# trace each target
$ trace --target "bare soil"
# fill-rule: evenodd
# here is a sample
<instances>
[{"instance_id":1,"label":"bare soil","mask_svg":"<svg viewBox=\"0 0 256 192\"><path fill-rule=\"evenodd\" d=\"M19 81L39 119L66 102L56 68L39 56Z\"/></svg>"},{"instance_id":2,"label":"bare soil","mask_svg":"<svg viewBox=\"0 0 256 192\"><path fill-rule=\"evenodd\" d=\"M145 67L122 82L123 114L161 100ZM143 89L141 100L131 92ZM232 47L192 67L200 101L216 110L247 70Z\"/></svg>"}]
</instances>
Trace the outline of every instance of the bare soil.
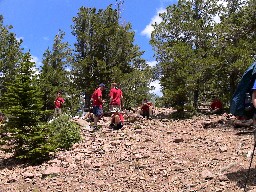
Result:
<instances>
[{"instance_id":1,"label":"bare soil","mask_svg":"<svg viewBox=\"0 0 256 192\"><path fill-rule=\"evenodd\" d=\"M184 120L174 120L167 118L172 109L159 109L152 120L138 119L133 123L127 122L122 130L114 131L108 128L109 118L105 116L101 129L94 132L87 131L88 123L81 119L74 120L81 125L82 142L76 144L68 151L59 151L54 158L42 164L34 166L27 164L19 164L11 159L11 154L0 153L0 192L13 191L41 191L46 192L50 191L103 192L149 192L158 191L165 192L169 191L178 192L222 192L235 192L244 191L244 185L247 177L254 144L254 138L251 127L234 128L233 124L234 118L226 114L220 116L212 115L203 115ZM255 158L252 163L247 184L247 191L256 191L256 179Z\"/></svg>"}]
</instances>

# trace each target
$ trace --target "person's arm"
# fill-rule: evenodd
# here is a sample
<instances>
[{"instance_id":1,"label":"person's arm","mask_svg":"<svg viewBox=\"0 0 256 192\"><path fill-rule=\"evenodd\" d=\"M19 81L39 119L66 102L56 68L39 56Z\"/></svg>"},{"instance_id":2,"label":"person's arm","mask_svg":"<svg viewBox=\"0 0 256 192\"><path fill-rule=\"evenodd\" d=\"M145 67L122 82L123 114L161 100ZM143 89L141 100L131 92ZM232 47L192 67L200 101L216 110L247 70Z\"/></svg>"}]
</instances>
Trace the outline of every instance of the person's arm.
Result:
<instances>
[{"instance_id":1,"label":"person's arm","mask_svg":"<svg viewBox=\"0 0 256 192\"><path fill-rule=\"evenodd\" d=\"M112 103L113 97L112 95L110 98L110 105Z\"/></svg>"},{"instance_id":2,"label":"person's arm","mask_svg":"<svg viewBox=\"0 0 256 192\"><path fill-rule=\"evenodd\" d=\"M254 107L256 108L256 90L253 90L252 97L252 102Z\"/></svg>"},{"instance_id":3,"label":"person's arm","mask_svg":"<svg viewBox=\"0 0 256 192\"><path fill-rule=\"evenodd\" d=\"M99 96L98 98L99 102L103 102L102 96Z\"/></svg>"},{"instance_id":4,"label":"person's arm","mask_svg":"<svg viewBox=\"0 0 256 192\"><path fill-rule=\"evenodd\" d=\"M120 99L121 103L121 107L125 106L124 105L124 100L123 96L122 91L120 91L121 93Z\"/></svg>"},{"instance_id":5,"label":"person's arm","mask_svg":"<svg viewBox=\"0 0 256 192\"><path fill-rule=\"evenodd\" d=\"M113 90L111 89L109 94L110 100L110 105L112 103L113 97Z\"/></svg>"}]
</instances>

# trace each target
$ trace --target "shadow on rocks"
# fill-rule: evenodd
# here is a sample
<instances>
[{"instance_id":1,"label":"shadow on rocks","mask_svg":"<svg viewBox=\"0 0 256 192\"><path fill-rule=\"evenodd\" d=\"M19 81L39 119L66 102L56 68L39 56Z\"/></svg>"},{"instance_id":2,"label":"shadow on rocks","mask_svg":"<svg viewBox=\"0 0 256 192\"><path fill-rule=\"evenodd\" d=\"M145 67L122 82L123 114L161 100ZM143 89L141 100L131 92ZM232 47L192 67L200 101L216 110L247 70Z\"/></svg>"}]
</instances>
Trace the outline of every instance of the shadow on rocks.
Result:
<instances>
[{"instance_id":1,"label":"shadow on rocks","mask_svg":"<svg viewBox=\"0 0 256 192\"><path fill-rule=\"evenodd\" d=\"M27 162L23 160L18 159L14 157L9 157L11 158L1 159L0 160L0 170L2 170L6 168L10 170L14 168L15 167L19 166L23 166L26 167L32 165Z\"/></svg>"},{"instance_id":2,"label":"shadow on rocks","mask_svg":"<svg viewBox=\"0 0 256 192\"><path fill-rule=\"evenodd\" d=\"M50 157L46 159L37 160L25 159L21 159L15 158L13 155L12 157L6 158L4 159L0 158L0 170L2 170L6 168L11 170L12 169L16 167L20 166L24 168L31 166L41 165L43 163L51 159Z\"/></svg>"},{"instance_id":3,"label":"shadow on rocks","mask_svg":"<svg viewBox=\"0 0 256 192\"><path fill-rule=\"evenodd\" d=\"M256 170L255 168L251 168L250 170L249 177L248 179L248 169L238 170L240 171L228 173L226 175L229 180L236 182L238 187L244 189L246 183L246 188L249 188L251 186L256 186Z\"/></svg>"}]
</instances>

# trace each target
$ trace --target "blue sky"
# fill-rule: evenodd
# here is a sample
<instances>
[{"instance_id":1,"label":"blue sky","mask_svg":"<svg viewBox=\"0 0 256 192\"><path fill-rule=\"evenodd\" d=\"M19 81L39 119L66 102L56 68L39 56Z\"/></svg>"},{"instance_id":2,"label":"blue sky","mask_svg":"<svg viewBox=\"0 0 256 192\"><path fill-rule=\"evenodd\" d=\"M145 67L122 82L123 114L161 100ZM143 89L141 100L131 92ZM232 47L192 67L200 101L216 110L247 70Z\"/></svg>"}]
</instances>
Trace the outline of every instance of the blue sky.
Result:
<instances>
[{"instance_id":1,"label":"blue sky","mask_svg":"<svg viewBox=\"0 0 256 192\"><path fill-rule=\"evenodd\" d=\"M116 5L116 0L0 0L0 13L4 18L4 24L13 26L12 32L16 34L17 38L23 38L22 48L23 46L27 52L29 49L34 61L39 65L41 64L42 56L44 52L48 47L52 48L53 40L59 29L60 29L66 33L65 37L65 41L72 45L75 41L75 37L71 33L71 25L73 25L72 18L76 16L81 6L88 7L95 7L98 9L102 8L104 9L111 4L115 7ZM150 26L152 22L159 22L158 14L163 11L168 6L178 1L176 0L125 0L121 8L121 22L128 22L132 24L132 29L136 32L135 39L135 43L146 53L142 56L150 65L154 65L155 63L154 53L150 44L149 43L152 27ZM156 86L155 93L161 96L160 88L158 82L153 82L152 85Z\"/></svg>"}]
</instances>

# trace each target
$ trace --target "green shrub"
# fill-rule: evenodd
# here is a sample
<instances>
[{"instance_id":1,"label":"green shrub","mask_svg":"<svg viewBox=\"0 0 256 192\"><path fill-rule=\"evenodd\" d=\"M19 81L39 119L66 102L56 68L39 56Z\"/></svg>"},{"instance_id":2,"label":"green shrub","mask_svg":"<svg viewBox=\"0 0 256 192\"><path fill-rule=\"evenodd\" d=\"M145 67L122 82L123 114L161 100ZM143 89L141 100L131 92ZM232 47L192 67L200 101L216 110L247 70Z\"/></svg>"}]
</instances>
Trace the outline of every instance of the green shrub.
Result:
<instances>
[{"instance_id":1,"label":"green shrub","mask_svg":"<svg viewBox=\"0 0 256 192\"><path fill-rule=\"evenodd\" d=\"M80 127L74 122L70 121L70 117L67 115L61 115L61 116L55 119L50 123L49 124L50 135L49 139L49 143L50 143L57 148L64 149L69 149L73 144L77 142L81 139L80 132Z\"/></svg>"}]
</instances>

